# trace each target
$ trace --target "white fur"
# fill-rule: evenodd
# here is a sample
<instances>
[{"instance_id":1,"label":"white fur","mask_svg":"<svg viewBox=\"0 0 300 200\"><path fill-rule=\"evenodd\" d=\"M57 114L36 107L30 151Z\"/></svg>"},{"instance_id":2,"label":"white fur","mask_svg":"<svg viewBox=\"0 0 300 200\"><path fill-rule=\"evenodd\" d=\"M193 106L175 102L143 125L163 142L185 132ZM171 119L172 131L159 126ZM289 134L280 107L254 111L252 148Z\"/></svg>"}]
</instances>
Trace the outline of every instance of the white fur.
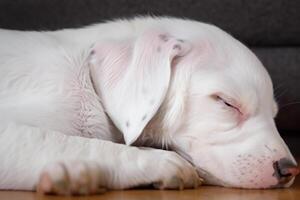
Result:
<instances>
[{"instance_id":1,"label":"white fur","mask_svg":"<svg viewBox=\"0 0 300 200\"><path fill-rule=\"evenodd\" d=\"M221 30L213 26L193 21L170 18L138 18L131 20L122 20L94 25L78 29L68 29L51 32L27 32L0 30L0 160L0 189L33 190L43 169L48 164L61 162L68 166L72 163L82 162L102 172L101 183L104 188L127 188L143 184L162 182L166 188L176 187L170 181L174 177L180 177L185 187L190 187L195 184L197 177L195 170L190 164L173 152L150 149L141 149L115 143L123 143L164 148L170 148L176 151L194 164L207 183L226 186L249 188L267 188L278 184L273 174L272 162L284 157L295 162L288 149L277 132L273 119L276 114L276 104L273 99L272 83L269 75L253 53L236 40ZM149 32L155 36L166 34L171 42L164 44L159 39L149 43L147 36ZM147 104L142 93L144 87L157 101L147 110ZM173 45L178 43L178 39L184 40L187 49L183 52L172 52ZM141 53L155 47L161 47L163 56L158 57L152 52L143 57ZM45 169L55 180L59 176L60 166L55 166ZM243 114L225 105L224 100L237 106ZM104 59L111 59L111 65L106 65L97 60L102 57ZM130 120L133 130L126 130L126 119ZM75 174L73 170L82 171L82 167L75 168L67 167L71 174ZM141 68L149 72L145 74L137 73ZM125 65L124 76L118 70ZM142 120L144 112L148 112L147 120ZM91 49L96 50L96 54L91 56ZM105 47L113 52L107 53ZM143 46L147 40L147 46Z\"/></svg>"}]
</instances>

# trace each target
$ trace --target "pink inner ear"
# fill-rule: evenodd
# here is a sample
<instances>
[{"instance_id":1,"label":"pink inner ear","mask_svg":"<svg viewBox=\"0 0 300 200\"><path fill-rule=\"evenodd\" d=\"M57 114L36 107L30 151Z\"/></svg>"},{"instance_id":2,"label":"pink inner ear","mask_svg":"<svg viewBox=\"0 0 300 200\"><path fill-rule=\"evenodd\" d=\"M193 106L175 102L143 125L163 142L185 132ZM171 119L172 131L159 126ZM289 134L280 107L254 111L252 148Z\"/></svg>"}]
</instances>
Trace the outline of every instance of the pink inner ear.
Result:
<instances>
[{"instance_id":1,"label":"pink inner ear","mask_svg":"<svg viewBox=\"0 0 300 200\"><path fill-rule=\"evenodd\" d=\"M156 31L152 31L146 33L142 36L138 38L135 42L129 40L127 41L118 41L100 42L96 43L91 52L90 62L96 67L97 67L98 75L105 80L105 84L109 84L109 88L110 87L116 84L123 77L131 62L134 55L135 59L139 59L136 55L137 54L142 57L140 60L141 64L150 60L151 57L156 57L158 63L161 59L168 58L171 60L174 56L187 54L186 53L190 50L191 46L186 42L179 39L176 39L171 36L167 34ZM137 52L133 55L133 51ZM134 48L131 46L134 45Z\"/></svg>"},{"instance_id":2,"label":"pink inner ear","mask_svg":"<svg viewBox=\"0 0 300 200\"><path fill-rule=\"evenodd\" d=\"M105 43L106 42L101 43L97 43L93 48L91 56L91 63L96 67L98 72L99 78L103 78L105 84L108 84L110 87L114 85L119 81L120 81L129 65L132 55L132 48L129 42L117 42L113 41L115 42Z\"/></svg>"}]
</instances>

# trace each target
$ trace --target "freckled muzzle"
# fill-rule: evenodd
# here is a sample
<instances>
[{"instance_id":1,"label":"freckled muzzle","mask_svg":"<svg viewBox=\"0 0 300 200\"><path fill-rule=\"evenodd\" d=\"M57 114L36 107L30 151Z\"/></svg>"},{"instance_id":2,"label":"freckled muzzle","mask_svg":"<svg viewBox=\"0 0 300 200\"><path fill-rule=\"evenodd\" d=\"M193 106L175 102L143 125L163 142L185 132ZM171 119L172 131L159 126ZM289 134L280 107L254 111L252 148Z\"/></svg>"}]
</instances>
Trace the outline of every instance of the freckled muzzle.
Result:
<instances>
[{"instance_id":1,"label":"freckled muzzle","mask_svg":"<svg viewBox=\"0 0 300 200\"><path fill-rule=\"evenodd\" d=\"M283 158L273 163L274 172L273 176L275 176L278 180L278 184L274 187L283 187L287 184L296 176L300 173L300 169L299 168L295 163L290 160L286 158Z\"/></svg>"},{"instance_id":2,"label":"freckled muzzle","mask_svg":"<svg viewBox=\"0 0 300 200\"><path fill-rule=\"evenodd\" d=\"M258 189L279 188L283 188L291 186L295 178L300 172L300 170L296 163L292 159L286 158L282 158L272 162L271 160L272 158L267 156L257 157L247 154L243 155L239 155L238 159L234 161L232 167L233 171L230 172L233 174L226 177L221 174L214 174L201 168L197 167L198 175L203 178L206 185L219 185L227 187L233 187L249 189Z\"/></svg>"}]
</instances>

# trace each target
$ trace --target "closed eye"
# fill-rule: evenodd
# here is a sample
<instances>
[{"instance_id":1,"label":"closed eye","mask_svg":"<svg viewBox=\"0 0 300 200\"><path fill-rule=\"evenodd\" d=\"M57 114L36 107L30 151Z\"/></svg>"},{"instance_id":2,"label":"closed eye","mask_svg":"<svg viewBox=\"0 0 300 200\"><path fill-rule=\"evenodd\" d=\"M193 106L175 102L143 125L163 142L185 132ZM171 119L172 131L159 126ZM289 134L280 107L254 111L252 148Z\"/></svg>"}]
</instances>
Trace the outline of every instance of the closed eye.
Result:
<instances>
[{"instance_id":1,"label":"closed eye","mask_svg":"<svg viewBox=\"0 0 300 200\"><path fill-rule=\"evenodd\" d=\"M223 104L227 107L231 109L233 109L237 111L241 114L243 113L240 110L240 106L232 99L228 97L224 97L223 95L215 94L214 94L210 96L212 97L212 98L217 101Z\"/></svg>"},{"instance_id":2,"label":"closed eye","mask_svg":"<svg viewBox=\"0 0 300 200\"><path fill-rule=\"evenodd\" d=\"M231 107L237 109L235 107L224 100L225 99L220 98L219 100L223 102L226 106Z\"/></svg>"}]
</instances>

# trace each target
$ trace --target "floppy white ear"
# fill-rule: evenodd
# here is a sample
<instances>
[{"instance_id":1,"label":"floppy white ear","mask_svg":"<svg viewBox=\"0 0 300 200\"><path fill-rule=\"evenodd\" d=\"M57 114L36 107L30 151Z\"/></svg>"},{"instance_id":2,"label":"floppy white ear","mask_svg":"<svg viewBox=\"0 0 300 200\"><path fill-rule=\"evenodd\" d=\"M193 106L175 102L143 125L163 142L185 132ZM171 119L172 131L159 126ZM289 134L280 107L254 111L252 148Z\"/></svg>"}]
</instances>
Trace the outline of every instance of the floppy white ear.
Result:
<instances>
[{"instance_id":1,"label":"floppy white ear","mask_svg":"<svg viewBox=\"0 0 300 200\"><path fill-rule=\"evenodd\" d=\"M182 56L186 54L191 47L187 42L176 39L165 33L157 32L147 32L134 40L121 41L99 42L93 47L90 57L90 62L92 78L97 92L100 96L107 113L119 130L123 133L126 144L132 144L139 136L149 121L156 113L164 99L168 89L170 79L172 59L176 56Z\"/></svg>"}]
</instances>

